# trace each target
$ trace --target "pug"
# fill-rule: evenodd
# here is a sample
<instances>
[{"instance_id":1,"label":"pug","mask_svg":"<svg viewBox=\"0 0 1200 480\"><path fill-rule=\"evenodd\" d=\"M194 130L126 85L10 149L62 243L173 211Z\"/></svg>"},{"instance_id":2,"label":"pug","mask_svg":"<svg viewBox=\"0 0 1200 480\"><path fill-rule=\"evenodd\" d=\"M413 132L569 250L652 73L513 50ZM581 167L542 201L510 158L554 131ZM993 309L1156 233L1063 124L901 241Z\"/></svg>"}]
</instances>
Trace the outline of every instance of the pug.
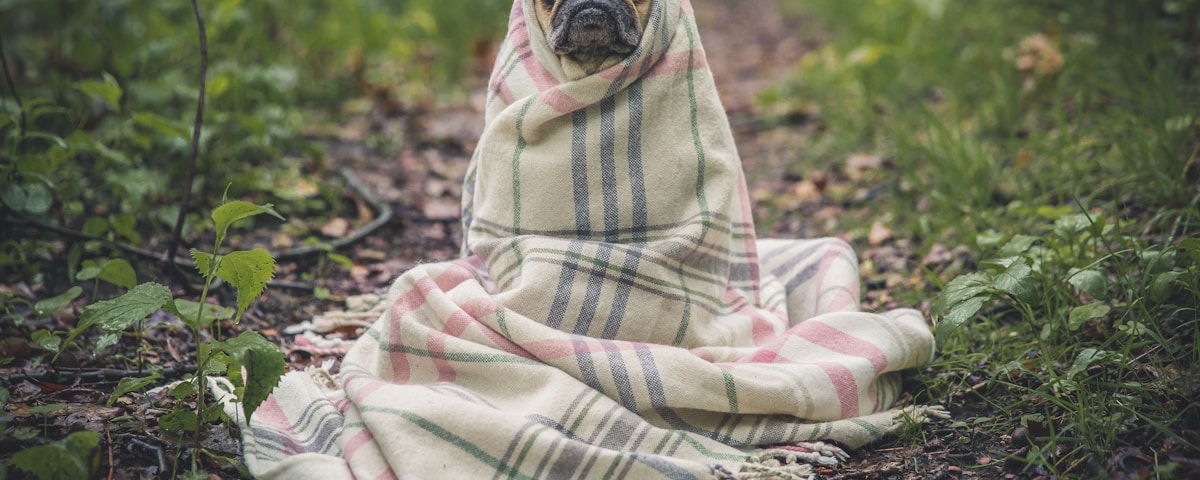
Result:
<instances>
[{"instance_id":1,"label":"pug","mask_svg":"<svg viewBox=\"0 0 1200 480\"><path fill-rule=\"evenodd\" d=\"M637 49L648 20L652 0L534 0L537 6L537 17L550 45L564 62L564 69L571 70L576 67L588 76L616 64Z\"/></svg>"}]
</instances>

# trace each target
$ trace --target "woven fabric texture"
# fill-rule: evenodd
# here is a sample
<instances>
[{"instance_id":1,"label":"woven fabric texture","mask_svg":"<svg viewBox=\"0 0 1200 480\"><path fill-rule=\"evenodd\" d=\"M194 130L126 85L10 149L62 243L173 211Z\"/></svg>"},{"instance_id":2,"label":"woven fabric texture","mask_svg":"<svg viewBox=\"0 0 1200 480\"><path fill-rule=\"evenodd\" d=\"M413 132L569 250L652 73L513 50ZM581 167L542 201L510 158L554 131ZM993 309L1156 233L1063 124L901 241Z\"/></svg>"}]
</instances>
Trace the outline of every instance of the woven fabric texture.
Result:
<instances>
[{"instance_id":1,"label":"woven fabric texture","mask_svg":"<svg viewBox=\"0 0 1200 480\"><path fill-rule=\"evenodd\" d=\"M568 78L536 20L534 0L517 0L489 85L485 129L471 161L464 190L464 242L461 260L418 266L394 281L380 317L347 353L337 377L318 370L290 373L244 429L246 463L263 478L670 478L805 477L808 461L836 460L837 449L807 442L826 441L853 449L897 429L906 417L920 421L927 409L888 410L900 395L899 371L927 364L934 352L933 338L920 312L858 312L857 260L847 244L837 239L757 240L739 157L706 60L689 0L655 0L640 47L619 65L582 78ZM787 452L790 460L765 462L763 452Z\"/></svg>"}]
</instances>

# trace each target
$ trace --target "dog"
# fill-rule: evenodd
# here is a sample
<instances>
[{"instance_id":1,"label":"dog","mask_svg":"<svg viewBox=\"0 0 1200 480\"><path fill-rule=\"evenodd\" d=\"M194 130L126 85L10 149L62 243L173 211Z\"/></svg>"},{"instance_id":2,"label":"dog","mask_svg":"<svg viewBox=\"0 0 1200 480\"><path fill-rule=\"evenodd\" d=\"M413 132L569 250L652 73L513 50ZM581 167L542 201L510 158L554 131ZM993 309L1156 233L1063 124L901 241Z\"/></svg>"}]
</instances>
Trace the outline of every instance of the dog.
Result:
<instances>
[{"instance_id":1,"label":"dog","mask_svg":"<svg viewBox=\"0 0 1200 480\"><path fill-rule=\"evenodd\" d=\"M550 45L565 63L572 63L585 73L590 75L616 64L637 49L648 20L652 0L537 0L537 17Z\"/></svg>"}]
</instances>

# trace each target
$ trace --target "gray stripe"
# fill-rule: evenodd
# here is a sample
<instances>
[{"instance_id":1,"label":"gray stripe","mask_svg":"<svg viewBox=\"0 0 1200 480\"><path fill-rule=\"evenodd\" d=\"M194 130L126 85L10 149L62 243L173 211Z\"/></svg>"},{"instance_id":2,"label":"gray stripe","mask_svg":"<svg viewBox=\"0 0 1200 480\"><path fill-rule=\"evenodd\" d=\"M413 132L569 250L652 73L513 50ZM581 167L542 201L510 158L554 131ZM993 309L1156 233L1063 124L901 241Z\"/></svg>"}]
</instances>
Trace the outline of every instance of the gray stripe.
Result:
<instances>
[{"instance_id":1,"label":"gray stripe","mask_svg":"<svg viewBox=\"0 0 1200 480\"><path fill-rule=\"evenodd\" d=\"M493 477L494 480L505 477L512 478L514 472L519 471L519 468L511 463L512 458L520 444L531 428L535 429L543 425L536 422L527 422L517 433L510 442L504 454L500 459L499 466Z\"/></svg>"},{"instance_id":2,"label":"gray stripe","mask_svg":"<svg viewBox=\"0 0 1200 480\"><path fill-rule=\"evenodd\" d=\"M580 379L585 382L588 386L597 391L603 392L590 351L584 340L573 340L574 353L580 370Z\"/></svg>"},{"instance_id":3,"label":"gray stripe","mask_svg":"<svg viewBox=\"0 0 1200 480\"><path fill-rule=\"evenodd\" d=\"M600 102L601 120L600 150L602 191L604 203L605 232L613 232L620 228L619 195L617 191L615 145L616 134L615 119L616 100L610 96L605 98ZM618 237L610 233L605 235L605 242L616 242Z\"/></svg>"},{"instance_id":4,"label":"gray stripe","mask_svg":"<svg viewBox=\"0 0 1200 480\"><path fill-rule=\"evenodd\" d=\"M622 271L606 325L601 337L607 339L615 339L625 316L628 299L632 290L631 285L634 279L631 273L637 271L641 253L641 249L630 249L626 254Z\"/></svg>"},{"instance_id":5,"label":"gray stripe","mask_svg":"<svg viewBox=\"0 0 1200 480\"><path fill-rule=\"evenodd\" d=\"M550 327L560 330L565 316L567 307L570 301L574 283L575 273L578 268L578 261L576 257L571 255L566 255L566 262L573 264L570 268L564 268L560 270L560 278L546 323ZM582 253L582 243L577 241L571 241L568 246L568 251L580 254Z\"/></svg>"},{"instance_id":6,"label":"gray stripe","mask_svg":"<svg viewBox=\"0 0 1200 480\"><path fill-rule=\"evenodd\" d=\"M603 264L607 264L612 248L601 245L597 255L596 262L593 262L590 272L584 271L588 277L588 281L580 311L573 330L574 334L586 336L588 335L592 320L596 318L596 309L599 303L606 275ZM563 270L574 270L572 265L563 265Z\"/></svg>"},{"instance_id":7,"label":"gray stripe","mask_svg":"<svg viewBox=\"0 0 1200 480\"><path fill-rule=\"evenodd\" d=\"M575 207L576 227L576 236L582 239L588 237L591 230L589 207L588 171L587 152L587 115L586 110L578 110L573 114L572 123L572 175Z\"/></svg>"},{"instance_id":8,"label":"gray stripe","mask_svg":"<svg viewBox=\"0 0 1200 480\"><path fill-rule=\"evenodd\" d=\"M638 243L645 242L648 225L648 207L647 203L642 162L642 134L643 100L642 81L636 81L627 88L629 99L629 132L628 165L632 196L632 231L634 235L633 241Z\"/></svg>"}]
</instances>

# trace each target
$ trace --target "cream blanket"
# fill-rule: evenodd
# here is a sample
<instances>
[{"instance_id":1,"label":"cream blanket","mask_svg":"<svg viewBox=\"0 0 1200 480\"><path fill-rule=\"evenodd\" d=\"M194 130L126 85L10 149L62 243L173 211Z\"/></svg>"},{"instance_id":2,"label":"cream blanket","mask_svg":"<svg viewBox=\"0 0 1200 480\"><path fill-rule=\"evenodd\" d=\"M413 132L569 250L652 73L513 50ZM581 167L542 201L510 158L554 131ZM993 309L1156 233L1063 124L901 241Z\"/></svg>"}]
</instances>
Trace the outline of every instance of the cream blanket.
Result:
<instances>
[{"instance_id":1,"label":"cream blanket","mask_svg":"<svg viewBox=\"0 0 1200 480\"><path fill-rule=\"evenodd\" d=\"M585 78L567 78L533 15L534 0L517 0L491 80L484 132L469 168L464 197L464 254L462 260L418 266L397 279L381 307L382 315L346 355L338 377L318 371L290 373L244 429L245 462L263 478L746 478L807 476L809 462L833 462L843 453L826 440L854 449L897 429L905 417L920 420L930 409L887 410L900 394L898 371L927 364L934 351L933 339L921 315L912 309L876 314L859 312L857 266L853 251L840 240L756 240L739 158L702 49L689 0L656 0L640 48L621 64Z\"/></svg>"}]
</instances>

